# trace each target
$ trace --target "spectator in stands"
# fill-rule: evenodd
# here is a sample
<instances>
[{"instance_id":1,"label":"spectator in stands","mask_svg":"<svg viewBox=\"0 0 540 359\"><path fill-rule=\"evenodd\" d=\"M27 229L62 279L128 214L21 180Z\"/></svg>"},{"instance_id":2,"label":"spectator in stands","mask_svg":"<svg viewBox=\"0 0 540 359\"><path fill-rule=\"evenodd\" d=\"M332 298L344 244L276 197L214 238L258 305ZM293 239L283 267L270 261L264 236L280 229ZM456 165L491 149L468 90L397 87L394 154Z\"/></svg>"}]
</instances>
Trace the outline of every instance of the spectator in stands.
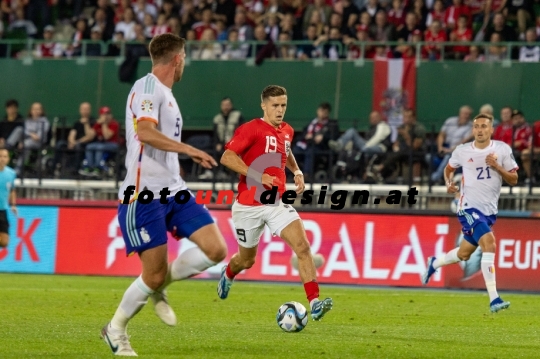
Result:
<instances>
[{"instance_id":1,"label":"spectator in stands","mask_svg":"<svg viewBox=\"0 0 540 359\"><path fill-rule=\"evenodd\" d=\"M490 42L492 45L488 47L487 53L485 57L486 61L497 62L501 61L507 58L507 48L501 45L501 35L495 32L491 34L491 40Z\"/></svg>"},{"instance_id":2,"label":"spectator in stands","mask_svg":"<svg viewBox=\"0 0 540 359\"><path fill-rule=\"evenodd\" d=\"M102 37L104 41L108 41L108 40L112 39L115 29L114 19L114 15L110 17L107 16L107 10L105 9L110 9L106 3L104 8L98 7L95 11L92 24L92 29L97 26L101 29Z\"/></svg>"},{"instance_id":3,"label":"spectator in stands","mask_svg":"<svg viewBox=\"0 0 540 359\"><path fill-rule=\"evenodd\" d=\"M366 25L357 25L356 39L351 37L344 38L344 44L348 46L347 49L347 59L351 60L358 59L362 57L368 59L372 59L375 55L375 47L371 45L365 44L364 49L365 53L362 55L362 47L354 43L355 41L362 42L368 42L372 41L369 37Z\"/></svg>"},{"instance_id":4,"label":"spectator in stands","mask_svg":"<svg viewBox=\"0 0 540 359\"><path fill-rule=\"evenodd\" d=\"M444 6L443 0L435 0L433 4L433 6L432 10L428 15L426 21L426 26L428 26L429 27L434 20L439 20L442 26L442 27L446 29L446 21L445 23L446 14Z\"/></svg>"},{"instance_id":5,"label":"spectator in stands","mask_svg":"<svg viewBox=\"0 0 540 359\"><path fill-rule=\"evenodd\" d=\"M496 33L500 35L499 41L504 41L502 42L511 41L516 41L517 37L514 29L506 24L505 16L501 13L496 13L493 18L492 22L492 26L491 26L485 31L484 41L492 41L492 34Z\"/></svg>"},{"instance_id":6,"label":"spectator in stands","mask_svg":"<svg viewBox=\"0 0 540 359\"><path fill-rule=\"evenodd\" d=\"M21 31L25 33L27 37L35 37L38 31L33 21L25 18L24 8L21 5L14 10L15 15L14 20L9 24L8 29L7 27L8 32L14 32Z\"/></svg>"},{"instance_id":7,"label":"spectator in stands","mask_svg":"<svg viewBox=\"0 0 540 359\"><path fill-rule=\"evenodd\" d=\"M459 17L463 15L467 17L467 25L470 26L471 24L471 11L468 5L464 4L462 0L453 0L453 5L447 8L445 14L445 18L444 22L447 29L452 30L456 27Z\"/></svg>"},{"instance_id":8,"label":"spectator in stands","mask_svg":"<svg viewBox=\"0 0 540 359\"><path fill-rule=\"evenodd\" d=\"M330 30L329 35L322 35L315 41L314 46L318 46L322 44L322 51L325 58L333 60L337 60L346 57L343 53L344 45L342 41L342 35L338 27L332 27Z\"/></svg>"},{"instance_id":9,"label":"spectator in stands","mask_svg":"<svg viewBox=\"0 0 540 359\"><path fill-rule=\"evenodd\" d=\"M449 160L454 149L459 145L470 141L472 137L472 126L470 119L473 111L471 107L467 106L462 106L459 111L459 115L457 116L448 118L443 125L437 138L437 152L442 158L436 170L431 175L432 182L436 183L443 179L444 170Z\"/></svg>"},{"instance_id":10,"label":"spectator in stands","mask_svg":"<svg viewBox=\"0 0 540 359\"><path fill-rule=\"evenodd\" d=\"M492 138L496 140L504 142L510 146L512 146L513 129L512 114L512 107L506 106L501 109L500 116L501 114L501 122L495 129Z\"/></svg>"},{"instance_id":11,"label":"spectator in stands","mask_svg":"<svg viewBox=\"0 0 540 359\"><path fill-rule=\"evenodd\" d=\"M458 19L457 26L450 34L450 42L468 42L472 41L473 34L471 29L467 25L467 18L465 15L461 15ZM453 58L460 60L464 59L469 52L469 46L465 45L457 45L453 47Z\"/></svg>"},{"instance_id":12,"label":"spectator in stands","mask_svg":"<svg viewBox=\"0 0 540 359\"><path fill-rule=\"evenodd\" d=\"M364 7L360 9L360 13L367 13L370 17L370 24L365 25L369 25L374 22L375 17L377 12L384 8L380 5L378 0L367 0Z\"/></svg>"},{"instance_id":13,"label":"spectator in stands","mask_svg":"<svg viewBox=\"0 0 540 359\"><path fill-rule=\"evenodd\" d=\"M37 102L31 105L27 118L24 122L24 127L16 127L6 141L6 147L9 149L15 149L22 150L22 155L19 155L16 170L17 174L19 174L23 166L29 159L31 154L31 150L39 150L49 141L48 136L50 128L50 124L42 107L41 103Z\"/></svg>"},{"instance_id":14,"label":"spectator in stands","mask_svg":"<svg viewBox=\"0 0 540 359\"><path fill-rule=\"evenodd\" d=\"M133 9L135 13L136 17L136 19L139 23L143 23L145 15L147 14L151 15L154 20L158 16L158 11L155 5L151 3L147 2L147 0L136 0L135 4L133 5Z\"/></svg>"},{"instance_id":15,"label":"spectator in stands","mask_svg":"<svg viewBox=\"0 0 540 359\"><path fill-rule=\"evenodd\" d=\"M17 100L13 99L8 99L5 104L5 109L6 115L3 120L0 124L0 148L4 148L6 144L6 141L17 127L23 127L24 123L23 116L19 112L19 105Z\"/></svg>"},{"instance_id":16,"label":"spectator in stands","mask_svg":"<svg viewBox=\"0 0 540 359\"><path fill-rule=\"evenodd\" d=\"M247 54L246 49L238 40L238 31L234 29L231 29L228 34L228 43L225 47L220 59L224 60L235 59L245 59Z\"/></svg>"},{"instance_id":17,"label":"spectator in stands","mask_svg":"<svg viewBox=\"0 0 540 359\"><path fill-rule=\"evenodd\" d=\"M330 21L330 17L332 12L332 8L326 4L324 0L314 0L312 4L308 5L304 13L303 18L303 31L306 31L308 27L311 23L313 13L317 13L322 24L328 24Z\"/></svg>"},{"instance_id":18,"label":"spectator in stands","mask_svg":"<svg viewBox=\"0 0 540 359\"><path fill-rule=\"evenodd\" d=\"M59 171L61 167L62 156L67 156L70 160L64 162L71 168L76 171L81 165L87 144L93 140L94 136L92 129L96 120L91 113L91 105L87 101L80 104L79 110L80 118L73 126L68 135L67 141L63 140L57 142L54 161L55 175L59 176Z\"/></svg>"},{"instance_id":19,"label":"spectator in stands","mask_svg":"<svg viewBox=\"0 0 540 359\"><path fill-rule=\"evenodd\" d=\"M410 42L412 39L412 35L415 30L420 30L418 23L417 15L413 12L408 12L406 16L405 22L405 26L397 33L397 37L398 41L405 42Z\"/></svg>"},{"instance_id":20,"label":"spectator in stands","mask_svg":"<svg viewBox=\"0 0 540 359\"><path fill-rule=\"evenodd\" d=\"M485 58L483 54L481 54L480 50L477 45L473 45L469 47L469 54L465 56L464 61L467 62L482 62L486 59Z\"/></svg>"},{"instance_id":21,"label":"spectator in stands","mask_svg":"<svg viewBox=\"0 0 540 359\"><path fill-rule=\"evenodd\" d=\"M202 36L200 41L209 43L202 43L201 45L197 45L197 48L193 50L192 54L192 58L196 59L209 60L214 60L219 59L222 52L222 48L220 44L214 41L216 40L214 30L211 28L206 28L203 32Z\"/></svg>"},{"instance_id":22,"label":"spectator in stands","mask_svg":"<svg viewBox=\"0 0 540 359\"><path fill-rule=\"evenodd\" d=\"M126 45L126 52L129 57L149 57L148 44L147 40L144 33L144 27L140 24L136 24L134 28L135 36L134 43L129 43L131 44Z\"/></svg>"},{"instance_id":23,"label":"spectator in stands","mask_svg":"<svg viewBox=\"0 0 540 359\"><path fill-rule=\"evenodd\" d=\"M416 121L416 116L414 110L410 109L406 109L403 113L403 124L398 127L398 136L396 141L392 145L392 151L390 151L381 165L373 166L375 177L382 183L387 178L391 176L395 171L399 163L407 164L412 154L413 168L413 181L416 185L421 182L421 169L425 162L425 146L426 130L424 126Z\"/></svg>"},{"instance_id":24,"label":"spectator in stands","mask_svg":"<svg viewBox=\"0 0 540 359\"><path fill-rule=\"evenodd\" d=\"M113 42L108 45L107 56L116 57L120 55L121 51L122 45L125 41L123 32L116 32L113 37Z\"/></svg>"},{"instance_id":25,"label":"spectator in stands","mask_svg":"<svg viewBox=\"0 0 540 359\"><path fill-rule=\"evenodd\" d=\"M48 24L44 29L43 37L45 42L37 45L35 52L35 56L39 58L58 58L62 57L63 52L62 45L53 41L54 31L54 27Z\"/></svg>"},{"instance_id":26,"label":"spectator in stands","mask_svg":"<svg viewBox=\"0 0 540 359\"><path fill-rule=\"evenodd\" d=\"M383 120L381 113L377 111L370 112L369 118L370 128L366 133L365 138L361 136L355 128L350 128L341 136L336 140L329 140L328 147L336 152L340 152L350 142L352 142L353 146L357 151L365 153L369 155L374 154L380 154L385 153L388 148L391 144L390 140L391 134L390 126Z\"/></svg>"},{"instance_id":27,"label":"spectator in stands","mask_svg":"<svg viewBox=\"0 0 540 359\"><path fill-rule=\"evenodd\" d=\"M537 166L540 159L540 121L536 121L533 126L532 136L529 144L527 148L522 151L521 156L521 161L527 177L524 183L528 184L530 180L535 184L536 180L534 174L531 179L532 165L533 159Z\"/></svg>"},{"instance_id":28,"label":"spectator in stands","mask_svg":"<svg viewBox=\"0 0 540 359\"><path fill-rule=\"evenodd\" d=\"M521 156L521 153L527 148L529 147L531 134L531 129L530 125L526 121L523 112L519 110L515 110L512 112L513 132L513 149L514 155L518 160Z\"/></svg>"},{"instance_id":29,"label":"spectator in stands","mask_svg":"<svg viewBox=\"0 0 540 359\"><path fill-rule=\"evenodd\" d=\"M86 56L88 56L93 57L91 56L97 57L102 55L102 51L101 44L96 42L104 40L102 38L102 32L101 27L96 25L91 30L91 34L90 39L91 41L95 41L96 43L92 43L88 43L86 47Z\"/></svg>"},{"instance_id":30,"label":"spectator in stands","mask_svg":"<svg viewBox=\"0 0 540 359\"><path fill-rule=\"evenodd\" d=\"M306 36L303 41L309 41L312 43L303 44L298 46L298 51L297 58L304 60L312 58L316 58L320 57L321 51L319 48L313 45L317 38L317 29L315 25L312 24L308 26L306 32Z\"/></svg>"},{"instance_id":31,"label":"spectator in stands","mask_svg":"<svg viewBox=\"0 0 540 359\"><path fill-rule=\"evenodd\" d=\"M319 163L328 149L328 141L335 139L339 136L339 127L337 121L329 118L331 107L330 103L324 102L319 105L317 109L317 117L310 122L305 128L303 132L298 138L297 142L293 149L293 153L298 160L303 163L303 172L306 177L312 176L314 172L315 163Z\"/></svg>"},{"instance_id":32,"label":"spectator in stands","mask_svg":"<svg viewBox=\"0 0 540 359\"><path fill-rule=\"evenodd\" d=\"M136 38L135 27L136 24L135 19L135 15L133 10L130 6L124 9L123 20L117 23L115 27L115 32L122 32L124 37L125 41L132 41Z\"/></svg>"},{"instance_id":33,"label":"spectator in stands","mask_svg":"<svg viewBox=\"0 0 540 359\"><path fill-rule=\"evenodd\" d=\"M216 159L220 159L224 151L224 145L229 142L237 128L245 122L241 112L235 109L231 98L226 97L221 100L220 111L213 119L213 125L215 156ZM207 170L199 176L199 179L209 179L213 178L213 174L212 170Z\"/></svg>"},{"instance_id":34,"label":"spectator in stands","mask_svg":"<svg viewBox=\"0 0 540 359\"><path fill-rule=\"evenodd\" d=\"M226 27L233 25L237 6L234 0L215 0L212 6L215 6L213 17L215 21L223 21ZM280 6L277 0L271 0L269 4L269 9L273 9L269 12L279 12Z\"/></svg>"},{"instance_id":35,"label":"spectator in stands","mask_svg":"<svg viewBox=\"0 0 540 359\"><path fill-rule=\"evenodd\" d=\"M216 25L212 21L212 8L205 8L202 12L201 17L201 21L197 22L191 26L195 32L197 40L202 40L203 33L209 28L213 33L213 39L217 38L217 29Z\"/></svg>"},{"instance_id":36,"label":"spectator in stands","mask_svg":"<svg viewBox=\"0 0 540 359\"><path fill-rule=\"evenodd\" d=\"M527 30L525 35L526 41L531 45L525 45L520 48L519 59L520 62L540 62L540 47L532 44L536 42L536 30L533 28Z\"/></svg>"},{"instance_id":37,"label":"spectator in stands","mask_svg":"<svg viewBox=\"0 0 540 359\"><path fill-rule=\"evenodd\" d=\"M424 46L424 50L426 53L428 58L432 61L439 60L441 56L441 51L443 46L442 43L447 41L446 32L442 29L441 24L438 20L434 20L430 26L428 30L426 30L424 40L428 43Z\"/></svg>"},{"instance_id":38,"label":"spectator in stands","mask_svg":"<svg viewBox=\"0 0 540 359\"><path fill-rule=\"evenodd\" d=\"M355 26L358 21L358 19L360 12L352 0L342 0L343 7L341 28L340 30L341 34L354 35Z\"/></svg>"},{"instance_id":39,"label":"spectator in stands","mask_svg":"<svg viewBox=\"0 0 540 359\"><path fill-rule=\"evenodd\" d=\"M294 45L288 44L278 45L278 57L282 59L286 59L291 60L295 59L296 55L296 48ZM289 33L285 32L279 34L279 42L287 42L291 41Z\"/></svg>"},{"instance_id":40,"label":"spectator in stands","mask_svg":"<svg viewBox=\"0 0 540 359\"><path fill-rule=\"evenodd\" d=\"M396 34L395 29L393 25L387 21L387 13L383 10L379 10L375 17L375 22L369 29L369 37L375 41L396 41Z\"/></svg>"},{"instance_id":41,"label":"spectator in stands","mask_svg":"<svg viewBox=\"0 0 540 359\"><path fill-rule=\"evenodd\" d=\"M162 34L171 32L171 29L168 24L166 15L164 13L160 13L157 18L157 20L156 24L152 26L152 28L150 32L151 33L151 37Z\"/></svg>"},{"instance_id":42,"label":"spectator in stands","mask_svg":"<svg viewBox=\"0 0 540 359\"><path fill-rule=\"evenodd\" d=\"M51 24L51 5L48 0L30 0L26 1L20 1L20 5L25 4L26 18L35 24L41 23L40 29L46 25Z\"/></svg>"},{"instance_id":43,"label":"spectator in stands","mask_svg":"<svg viewBox=\"0 0 540 359\"><path fill-rule=\"evenodd\" d=\"M487 114L493 117L493 126L494 128L498 125L499 121L499 120L495 118L493 106L490 104L485 104L481 106L478 113Z\"/></svg>"},{"instance_id":44,"label":"spectator in stands","mask_svg":"<svg viewBox=\"0 0 540 359\"><path fill-rule=\"evenodd\" d=\"M250 41L254 39L254 32L253 27L246 22L246 15L242 10L236 13L233 26L228 30L233 29L238 30L238 38L240 42Z\"/></svg>"},{"instance_id":45,"label":"spectator in stands","mask_svg":"<svg viewBox=\"0 0 540 359\"><path fill-rule=\"evenodd\" d=\"M388 13L388 22L393 25L396 31L400 31L405 24L405 11L402 0L392 0L392 6Z\"/></svg>"},{"instance_id":46,"label":"spectator in stands","mask_svg":"<svg viewBox=\"0 0 540 359\"><path fill-rule=\"evenodd\" d=\"M116 153L119 147L119 136L120 126L118 122L114 120L113 116L109 107L102 107L99 112L99 117L90 132L92 142L86 146L85 157L86 157L84 167L78 172L82 175L87 176L99 176L101 171L105 172L107 171L105 155L109 156Z\"/></svg>"},{"instance_id":47,"label":"spectator in stands","mask_svg":"<svg viewBox=\"0 0 540 359\"><path fill-rule=\"evenodd\" d=\"M418 22L420 29L420 30L424 31L426 30L426 26L427 18L429 12L427 8L426 7L424 0L412 0L413 2L411 9L417 16Z\"/></svg>"},{"instance_id":48,"label":"spectator in stands","mask_svg":"<svg viewBox=\"0 0 540 359\"><path fill-rule=\"evenodd\" d=\"M529 0L509 0L505 1L504 12L506 16L509 21L517 21L520 39L524 39L526 37L525 33L527 28L527 23L531 21L534 17L533 1Z\"/></svg>"}]
</instances>

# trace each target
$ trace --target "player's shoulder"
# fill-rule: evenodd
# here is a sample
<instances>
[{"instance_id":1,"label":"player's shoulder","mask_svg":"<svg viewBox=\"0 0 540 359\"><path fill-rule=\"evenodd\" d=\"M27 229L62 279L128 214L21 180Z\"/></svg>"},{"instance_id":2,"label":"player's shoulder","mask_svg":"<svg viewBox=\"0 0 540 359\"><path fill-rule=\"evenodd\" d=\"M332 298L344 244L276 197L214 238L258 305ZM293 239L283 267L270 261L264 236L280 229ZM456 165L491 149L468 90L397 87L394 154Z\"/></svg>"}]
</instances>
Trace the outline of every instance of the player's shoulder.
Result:
<instances>
[{"instance_id":1,"label":"player's shoulder","mask_svg":"<svg viewBox=\"0 0 540 359\"><path fill-rule=\"evenodd\" d=\"M506 143L502 141L496 140L492 140L492 144L495 149L498 150L503 151L507 151L511 152L512 150L510 146Z\"/></svg>"},{"instance_id":2,"label":"player's shoulder","mask_svg":"<svg viewBox=\"0 0 540 359\"><path fill-rule=\"evenodd\" d=\"M247 129L250 130L254 130L262 127L263 125L262 121L263 122L261 118L254 118L251 120L246 122L239 126L239 128L241 128L245 130Z\"/></svg>"},{"instance_id":3,"label":"player's shoulder","mask_svg":"<svg viewBox=\"0 0 540 359\"><path fill-rule=\"evenodd\" d=\"M8 166L5 166L3 171L1 172L4 174L9 177L13 177L16 178L16 171L12 168Z\"/></svg>"},{"instance_id":4,"label":"player's shoulder","mask_svg":"<svg viewBox=\"0 0 540 359\"><path fill-rule=\"evenodd\" d=\"M468 149L472 149L471 142L467 142L456 146L456 148L454 150L455 153L459 153L467 151Z\"/></svg>"},{"instance_id":5,"label":"player's shoulder","mask_svg":"<svg viewBox=\"0 0 540 359\"><path fill-rule=\"evenodd\" d=\"M133 92L140 96L158 96L163 94L163 90L161 85L158 79L152 74L148 72L148 74L137 80L133 86Z\"/></svg>"}]
</instances>

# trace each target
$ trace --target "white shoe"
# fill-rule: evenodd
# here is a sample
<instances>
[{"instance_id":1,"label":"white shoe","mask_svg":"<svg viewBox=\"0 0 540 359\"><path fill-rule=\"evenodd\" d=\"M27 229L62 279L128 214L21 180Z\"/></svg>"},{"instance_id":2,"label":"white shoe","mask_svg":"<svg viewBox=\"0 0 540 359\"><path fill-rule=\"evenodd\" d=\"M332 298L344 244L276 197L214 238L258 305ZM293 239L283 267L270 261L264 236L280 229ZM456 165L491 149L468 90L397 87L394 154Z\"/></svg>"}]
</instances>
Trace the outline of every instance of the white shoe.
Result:
<instances>
[{"instance_id":1,"label":"white shoe","mask_svg":"<svg viewBox=\"0 0 540 359\"><path fill-rule=\"evenodd\" d=\"M166 292L165 290L161 292L156 292L150 296L153 302L156 315L166 324L170 326L176 326L177 322L176 316L174 312L168 303Z\"/></svg>"},{"instance_id":2,"label":"white shoe","mask_svg":"<svg viewBox=\"0 0 540 359\"><path fill-rule=\"evenodd\" d=\"M112 331L109 322L101 331L101 337L109 347L115 355L120 356L138 356L134 351L130 345L129 338L126 333L117 334Z\"/></svg>"}]
</instances>

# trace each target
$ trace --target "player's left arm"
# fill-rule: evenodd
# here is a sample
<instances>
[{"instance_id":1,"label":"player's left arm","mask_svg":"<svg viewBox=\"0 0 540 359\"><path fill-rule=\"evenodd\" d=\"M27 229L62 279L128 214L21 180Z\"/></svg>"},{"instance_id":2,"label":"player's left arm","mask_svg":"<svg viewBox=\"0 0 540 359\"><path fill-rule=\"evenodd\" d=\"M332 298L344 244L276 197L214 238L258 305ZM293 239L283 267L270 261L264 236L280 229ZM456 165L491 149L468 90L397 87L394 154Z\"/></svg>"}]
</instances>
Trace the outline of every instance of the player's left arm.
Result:
<instances>
[{"instance_id":1,"label":"player's left arm","mask_svg":"<svg viewBox=\"0 0 540 359\"><path fill-rule=\"evenodd\" d=\"M9 203L12 211L17 217L18 211L16 204L17 199L16 196L16 192L14 186L12 186L12 189L9 196Z\"/></svg>"},{"instance_id":2,"label":"player's left arm","mask_svg":"<svg viewBox=\"0 0 540 359\"><path fill-rule=\"evenodd\" d=\"M486 164L499 173L502 177L505 182L512 186L517 185L518 181L518 176L517 171L519 167L518 166L514 159L510 148L508 146L507 153L503 155L502 165L498 164L497 160L498 156L494 153L489 154L486 158Z\"/></svg>"},{"instance_id":3,"label":"player's left arm","mask_svg":"<svg viewBox=\"0 0 540 359\"><path fill-rule=\"evenodd\" d=\"M294 173L294 179L296 187L296 190L297 194L302 194L305 189L304 177L302 172L299 168L291 149L286 161L286 166L290 171Z\"/></svg>"}]
</instances>

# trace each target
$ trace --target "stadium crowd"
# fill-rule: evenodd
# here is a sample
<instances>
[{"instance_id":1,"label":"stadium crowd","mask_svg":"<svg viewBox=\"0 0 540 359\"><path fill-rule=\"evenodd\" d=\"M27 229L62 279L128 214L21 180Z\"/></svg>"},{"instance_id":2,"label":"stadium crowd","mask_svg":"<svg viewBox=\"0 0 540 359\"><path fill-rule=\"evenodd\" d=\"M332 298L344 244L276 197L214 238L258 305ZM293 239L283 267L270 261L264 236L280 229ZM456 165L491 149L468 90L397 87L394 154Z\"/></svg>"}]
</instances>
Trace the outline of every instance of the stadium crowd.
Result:
<instances>
[{"instance_id":1,"label":"stadium crowd","mask_svg":"<svg viewBox=\"0 0 540 359\"><path fill-rule=\"evenodd\" d=\"M77 57L83 52L81 40L109 41L108 49L104 49L98 44L89 44L84 52L89 56L118 56L121 42L133 42L143 45L156 34L172 32L192 41L206 41L191 47L191 57L198 59L241 59L254 55L261 60L267 58L301 59L322 57L330 59L383 58L409 58L417 56L415 43L424 42L420 49L420 56L425 59L436 60L442 58L470 61L498 61L510 57L519 61L540 62L540 48L535 44L540 35L540 8L535 0L302 0L21 0L1 0L0 39L23 39L29 37L46 41L37 45L34 52L36 57ZM510 50L503 44L515 41L530 42ZM471 46L458 43L473 41L490 43L485 46ZM137 46L134 51L140 56L149 55L144 46ZM254 46L242 42L251 40L259 42ZM301 44L286 44L287 41L305 41ZM443 46L448 40L455 44Z\"/></svg>"},{"instance_id":2,"label":"stadium crowd","mask_svg":"<svg viewBox=\"0 0 540 359\"><path fill-rule=\"evenodd\" d=\"M472 141L472 118L477 111L466 105L456 110L456 115L446 119L441 129L429 129L417 120L414 110L404 110L402 124L390 126L384 119L382 114L376 111L367 114L360 128L340 128L339 119L331 119L331 103L323 102L314 111L315 117L306 123L304 129L296 134L291 148L308 182L359 183L406 183L408 177L414 185L423 184L439 185L443 183L443 172L452 152L458 145ZM97 118L93 116L94 111L88 102L80 103L78 120L66 131L54 129L42 105L38 102L32 104L27 115L22 116L17 100L11 99L5 102L5 115L0 124L0 147L6 148L12 152L12 164L18 175L26 177L116 179L121 178L125 153L125 141L121 123L116 120L108 106L99 107ZM530 125L522 111L505 106L496 114L491 104L484 104L477 112L491 114L496 118L493 139L505 142L513 149L514 156L520 167L520 183L535 185L540 176L540 119ZM186 142L213 155L218 160L224 151L224 144L230 140L235 130L248 119L235 107L232 100L228 97L221 100L218 113L210 120L214 129L210 132L186 136ZM201 169L187 158L179 157L185 179L192 181L234 181L234 176L221 166L212 171ZM117 118L122 118L124 114L117 114Z\"/></svg>"}]
</instances>

